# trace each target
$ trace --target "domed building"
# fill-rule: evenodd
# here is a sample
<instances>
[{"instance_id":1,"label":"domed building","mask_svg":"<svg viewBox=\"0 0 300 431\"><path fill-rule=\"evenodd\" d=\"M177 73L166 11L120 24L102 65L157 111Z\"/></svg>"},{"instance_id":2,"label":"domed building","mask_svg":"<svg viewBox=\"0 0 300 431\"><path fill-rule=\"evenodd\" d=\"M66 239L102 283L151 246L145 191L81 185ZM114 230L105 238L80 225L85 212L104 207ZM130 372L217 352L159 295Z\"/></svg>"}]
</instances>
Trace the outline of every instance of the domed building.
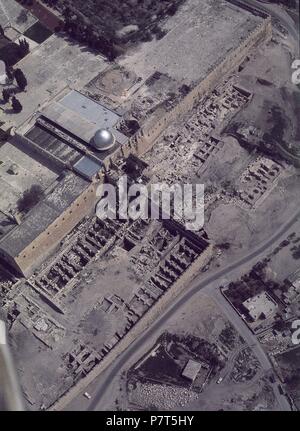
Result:
<instances>
[{"instance_id":1,"label":"domed building","mask_svg":"<svg viewBox=\"0 0 300 431\"><path fill-rule=\"evenodd\" d=\"M116 141L114 136L109 130L105 129L100 129L98 130L97 130L94 136L91 141L91 144L96 150L101 151L105 151L109 150L115 145L115 141Z\"/></svg>"}]
</instances>

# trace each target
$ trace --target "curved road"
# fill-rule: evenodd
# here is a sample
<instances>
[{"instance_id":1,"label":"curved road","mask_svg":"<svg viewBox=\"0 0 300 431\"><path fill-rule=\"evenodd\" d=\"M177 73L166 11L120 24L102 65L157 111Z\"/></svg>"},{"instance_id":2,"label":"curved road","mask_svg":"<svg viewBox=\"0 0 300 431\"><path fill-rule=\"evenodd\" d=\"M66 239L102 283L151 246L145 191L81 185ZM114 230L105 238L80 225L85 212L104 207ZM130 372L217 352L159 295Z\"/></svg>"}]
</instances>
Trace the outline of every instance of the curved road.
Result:
<instances>
[{"instance_id":1,"label":"curved road","mask_svg":"<svg viewBox=\"0 0 300 431\"><path fill-rule=\"evenodd\" d=\"M274 4L267 3L262 1L252 0L243 0L247 4L263 11L267 13L274 19L278 20L284 27L297 43L299 50L299 31L296 26L292 18L283 10Z\"/></svg>"},{"instance_id":2,"label":"curved road","mask_svg":"<svg viewBox=\"0 0 300 431\"><path fill-rule=\"evenodd\" d=\"M97 409L97 406L109 388L111 383L118 372L137 350L142 347L151 336L162 328L163 324L200 290L218 280L252 260L257 258L261 255L283 236L287 233L292 226L300 219L300 211L298 211L287 223L283 225L281 229L260 246L253 251L237 261L220 270L209 276L201 282L198 281L204 275L202 274L195 279L192 285L181 294L175 300L155 322L145 331L125 350L112 362L109 373L102 384L98 388L93 400L89 405L88 410L93 410ZM261 347L260 351L263 352L263 361L265 362L267 357ZM271 364L267 358L268 365Z\"/></svg>"}]
</instances>

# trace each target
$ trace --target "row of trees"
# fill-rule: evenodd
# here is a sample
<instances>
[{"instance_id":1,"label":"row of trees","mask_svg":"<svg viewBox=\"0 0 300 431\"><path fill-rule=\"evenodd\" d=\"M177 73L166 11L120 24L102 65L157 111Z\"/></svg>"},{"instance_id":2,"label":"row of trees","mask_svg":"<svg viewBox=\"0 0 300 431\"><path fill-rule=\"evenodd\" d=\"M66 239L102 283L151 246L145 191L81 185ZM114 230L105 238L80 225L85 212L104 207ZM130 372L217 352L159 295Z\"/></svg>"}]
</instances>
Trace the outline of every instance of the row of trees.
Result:
<instances>
[{"instance_id":1,"label":"row of trees","mask_svg":"<svg viewBox=\"0 0 300 431\"><path fill-rule=\"evenodd\" d=\"M20 57L22 58L29 53L30 48L29 45L28 41L24 38L18 41ZM0 24L0 37L5 37L5 33L3 28Z\"/></svg>"}]
</instances>

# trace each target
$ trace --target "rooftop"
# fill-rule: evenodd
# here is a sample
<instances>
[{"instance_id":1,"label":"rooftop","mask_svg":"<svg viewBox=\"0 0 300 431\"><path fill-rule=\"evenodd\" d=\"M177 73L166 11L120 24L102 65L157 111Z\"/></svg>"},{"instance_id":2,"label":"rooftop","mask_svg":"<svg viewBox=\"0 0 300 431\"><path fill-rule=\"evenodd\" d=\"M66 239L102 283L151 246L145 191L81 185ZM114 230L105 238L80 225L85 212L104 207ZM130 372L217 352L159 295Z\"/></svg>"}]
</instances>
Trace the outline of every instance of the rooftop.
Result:
<instances>
[{"instance_id":1,"label":"rooftop","mask_svg":"<svg viewBox=\"0 0 300 431\"><path fill-rule=\"evenodd\" d=\"M20 67L24 73L28 81L27 92L18 93L18 97L24 109L19 113L12 113L8 110L2 109L2 119L9 124L19 127L33 114L41 109L45 104L50 102L55 96L69 86L76 88L80 88L83 86L106 67L105 59L86 49L84 49L78 44L74 44L59 35L53 35L44 42L38 46L19 62L17 67Z\"/></svg>"},{"instance_id":2,"label":"rooftop","mask_svg":"<svg viewBox=\"0 0 300 431\"><path fill-rule=\"evenodd\" d=\"M21 224L17 226L13 229L4 237L0 243L1 248L5 249L11 256L16 256L52 223L69 206L89 185L91 183L69 171L64 173L62 177L53 190L27 214Z\"/></svg>"},{"instance_id":3,"label":"rooftop","mask_svg":"<svg viewBox=\"0 0 300 431\"><path fill-rule=\"evenodd\" d=\"M187 363L182 373L182 376L192 381L194 381L196 378L202 366L200 363L190 359Z\"/></svg>"},{"instance_id":4,"label":"rooftop","mask_svg":"<svg viewBox=\"0 0 300 431\"><path fill-rule=\"evenodd\" d=\"M262 315L265 319L269 317L277 310L277 303L265 292L263 292L251 298L250 298L243 302L243 305L247 310L252 319L256 322Z\"/></svg>"},{"instance_id":5,"label":"rooftop","mask_svg":"<svg viewBox=\"0 0 300 431\"><path fill-rule=\"evenodd\" d=\"M291 275L290 276L288 279L291 284L297 289L299 289L300 287L300 270L299 268L296 272Z\"/></svg>"},{"instance_id":6,"label":"rooftop","mask_svg":"<svg viewBox=\"0 0 300 431\"><path fill-rule=\"evenodd\" d=\"M116 126L121 118L118 114L78 92L73 90L61 99L52 103L43 110L43 115L49 119L89 144L97 131L100 129L104 129L109 130L120 144L124 144L128 138L116 129Z\"/></svg>"},{"instance_id":7,"label":"rooftop","mask_svg":"<svg viewBox=\"0 0 300 431\"><path fill-rule=\"evenodd\" d=\"M0 198L0 225L2 233L13 226L9 221L12 215L17 209L19 199L23 197L24 192L29 190L33 186L38 185L41 190L45 190L55 181L58 176L57 170L51 166L51 163L47 163L36 155L32 154L29 150L20 146L17 137L12 137L9 141L0 145L0 187L1 191Z\"/></svg>"},{"instance_id":8,"label":"rooftop","mask_svg":"<svg viewBox=\"0 0 300 431\"><path fill-rule=\"evenodd\" d=\"M73 166L74 170L83 176L88 179L92 179L94 175L95 175L101 170L102 166L98 163L87 156L84 156Z\"/></svg>"},{"instance_id":9,"label":"rooftop","mask_svg":"<svg viewBox=\"0 0 300 431\"><path fill-rule=\"evenodd\" d=\"M25 31L34 24L37 20L32 14L21 6L17 1L13 0L0 0L0 25L4 28L8 26L13 27L21 33Z\"/></svg>"}]
</instances>

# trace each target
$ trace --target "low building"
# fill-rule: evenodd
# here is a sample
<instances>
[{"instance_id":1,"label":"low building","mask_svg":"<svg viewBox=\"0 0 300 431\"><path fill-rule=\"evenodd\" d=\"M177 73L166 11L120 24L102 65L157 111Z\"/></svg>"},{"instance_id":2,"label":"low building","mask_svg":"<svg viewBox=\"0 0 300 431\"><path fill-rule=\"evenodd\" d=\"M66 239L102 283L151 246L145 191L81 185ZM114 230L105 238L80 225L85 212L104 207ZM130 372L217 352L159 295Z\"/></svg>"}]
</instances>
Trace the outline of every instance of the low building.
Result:
<instances>
[{"instance_id":1,"label":"low building","mask_svg":"<svg viewBox=\"0 0 300 431\"><path fill-rule=\"evenodd\" d=\"M187 363L185 367L182 372L182 376L187 379L193 382L194 382L198 374L201 369L202 365L200 363L190 359Z\"/></svg>"},{"instance_id":2,"label":"low building","mask_svg":"<svg viewBox=\"0 0 300 431\"><path fill-rule=\"evenodd\" d=\"M266 319L272 316L276 311L278 307L277 303L265 292L263 292L253 297L249 298L243 302L243 305L247 311L249 315L253 321L257 321L260 319Z\"/></svg>"},{"instance_id":3,"label":"low building","mask_svg":"<svg viewBox=\"0 0 300 431\"><path fill-rule=\"evenodd\" d=\"M0 0L0 24L2 28L6 30L9 29L13 29L20 34L22 34L29 28L37 22L37 18L32 15L31 13L15 0Z\"/></svg>"}]
</instances>

